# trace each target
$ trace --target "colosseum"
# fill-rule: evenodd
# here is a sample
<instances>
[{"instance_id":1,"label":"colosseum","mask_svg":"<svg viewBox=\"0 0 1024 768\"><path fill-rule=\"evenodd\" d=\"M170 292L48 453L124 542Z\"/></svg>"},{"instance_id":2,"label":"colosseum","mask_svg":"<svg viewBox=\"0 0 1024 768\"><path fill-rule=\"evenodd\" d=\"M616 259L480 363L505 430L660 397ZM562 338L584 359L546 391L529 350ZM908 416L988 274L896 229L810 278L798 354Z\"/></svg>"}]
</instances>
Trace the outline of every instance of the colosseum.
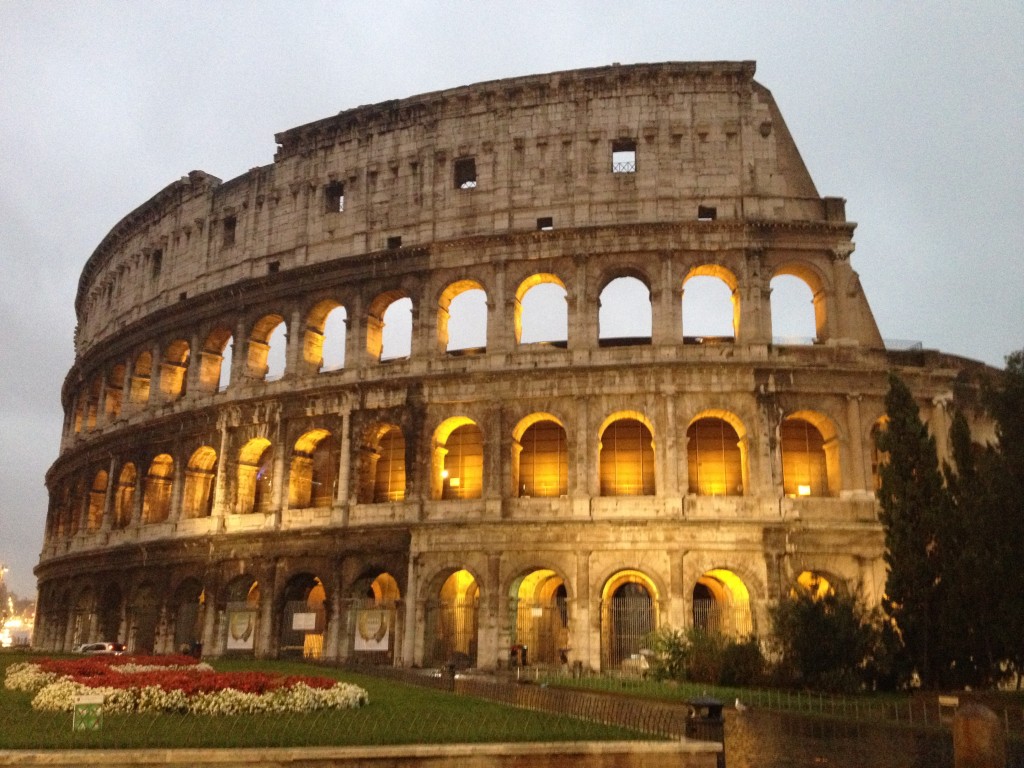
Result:
<instances>
[{"instance_id":1,"label":"colosseum","mask_svg":"<svg viewBox=\"0 0 1024 768\"><path fill-rule=\"evenodd\" d=\"M612 670L629 664L654 626L697 627L737 635L770 633L768 608L797 585L856 593L875 604L884 588L883 535L877 516L875 431L882 422L888 370L896 370L910 385L943 450L953 385L973 362L922 349L886 349L852 263L854 229L841 198L820 197L770 92L754 80L753 61L611 66L488 82L357 108L277 134L274 161L226 182L199 170L173 182L116 224L84 265L76 299L75 360L61 391L65 418L59 457L48 473L49 509L38 575L40 592L36 645L56 652L93 640L118 640L141 652L200 648L207 657L237 654L430 667L453 662L490 670L517 662ZM798 282L813 339L773 336L779 279Z\"/></svg>"}]
</instances>

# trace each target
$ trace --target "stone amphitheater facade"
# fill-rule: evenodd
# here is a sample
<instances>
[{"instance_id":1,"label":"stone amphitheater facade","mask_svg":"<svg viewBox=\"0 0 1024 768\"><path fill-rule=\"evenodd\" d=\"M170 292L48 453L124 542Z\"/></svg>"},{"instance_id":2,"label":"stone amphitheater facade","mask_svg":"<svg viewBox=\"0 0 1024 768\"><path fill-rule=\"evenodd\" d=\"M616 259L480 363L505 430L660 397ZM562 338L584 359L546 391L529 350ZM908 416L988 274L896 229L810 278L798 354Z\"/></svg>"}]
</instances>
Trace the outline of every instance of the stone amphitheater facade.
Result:
<instances>
[{"instance_id":1,"label":"stone amphitheater facade","mask_svg":"<svg viewBox=\"0 0 1024 768\"><path fill-rule=\"evenodd\" d=\"M201 643L204 654L297 655L424 667L454 661L491 669L514 661L605 669L634 665L648 630L663 625L765 635L770 604L796 587L848 590L876 603L885 581L872 433L881 420L888 370L897 370L912 387L942 446L952 384L972 363L932 351L886 351L851 260L853 230L841 198L820 197L771 94L755 81L752 61L613 66L489 82L358 108L280 133L274 162L225 182L198 170L172 183L116 224L84 266L77 296L76 358L63 387L65 423L59 457L47 475L50 502L40 563L36 645L58 651L90 640L120 640L136 650L169 651ZM782 274L801 280L812 296L813 344L773 340L771 281ZM698 277L724 286L727 333L708 335L688 326L686 289ZM650 331L615 336L607 287L618 281L644 290L622 313ZM470 298L477 300L479 343L457 349L450 343ZM406 346L395 351L385 326L401 308L412 318ZM540 316L533 290L554 298ZM276 343L284 371L272 371Z\"/></svg>"}]
</instances>

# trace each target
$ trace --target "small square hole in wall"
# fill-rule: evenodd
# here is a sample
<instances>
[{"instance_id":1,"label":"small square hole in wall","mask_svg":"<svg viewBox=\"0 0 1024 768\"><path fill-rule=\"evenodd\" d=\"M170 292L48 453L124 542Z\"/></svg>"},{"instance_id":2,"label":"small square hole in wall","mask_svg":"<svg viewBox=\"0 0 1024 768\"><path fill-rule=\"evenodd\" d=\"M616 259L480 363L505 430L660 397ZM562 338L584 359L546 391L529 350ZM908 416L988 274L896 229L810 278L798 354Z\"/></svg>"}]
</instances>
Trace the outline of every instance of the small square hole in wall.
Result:
<instances>
[{"instance_id":1,"label":"small square hole in wall","mask_svg":"<svg viewBox=\"0 0 1024 768\"><path fill-rule=\"evenodd\" d=\"M698 221L714 221L717 217L717 210L715 207L707 206L698 206L698 211L697 215Z\"/></svg>"},{"instance_id":2,"label":"small square hole in wall","mask_svg":"<svg viewBox=\"0 0 1024 768\"><path fill-rule=\"evenodd\" d=\"M224 246L230 246L235 244L237 220L235 216L229 216L223 220L223 239L222 241Z\"/></svg>"},{"instance_id":3,"label":"small square hole in wall","mask_svg":"<svg viewBox=\"0 0 1024 768\"><path fill-rule=\"evenodd\" d=\"M620 139L612 142L612 173L635 173L637 168L637 162L636 141L633 139Z\"/></svg>"},{"instance_id":4,"label":"small square hole in wall","mask_svg":"<svg viewBox=\"0 0 1024 768\"><path fill-rule=\"evenodd\" d=\"M181 292L179 295L179 301L185 301L188 297L188 296L187 292Z\"/></svg>"},{"instance_id":5,"label":"small square hole in wall","mask_svg":"<svg viewBox=\"0 0 1024 768\"><path fill-rule=\"evenodd\" d=\"M454 170L454 185L456 189L472 189L477 187L477 174L475 164L475 158L471 157L456 159L453 166Z\"/></svg>"},{"instance_id":6,"label":"small square hole in wall","mask_svg":"<svg viewBox=\"0 0 1024 768\"><path fill-rule=\"evenodd\" d=\"M280 265L279 261L273 261L268 263L268 274L273 274L278 272Z\"/></svg>"},{"instance_id":7,"label":"small square hole in wall","mask_svg":"<svg viewBox=\"0 0 1024 768\"><path fill-rule=\"evenodd\" d=\"M400 248L402 245L402 236L391 236L387 238L386 245L387 249L391 250Z\"/></svg>"},{"instance_id":8,"label":"small square hole in wall","mask_svg":"<svg viewBox=\"0 0 1024 768\"><path fill-rule=\"evenodd\" d=\"M553 217L541 217L537 219L537 229L541 231L548 231L553 230Z\"/></svg>"},{"instance_id":9,"label":"small square hole in wall","mask_svg":"<svg viewBox=\"0 0 1024 768\"><path fill-rule=\"evenodd\" d=\"M325 186L324 191L325 212L343 212L345 208L344 184L339 181L333 181Z\"/></svg>"}]
</instances>

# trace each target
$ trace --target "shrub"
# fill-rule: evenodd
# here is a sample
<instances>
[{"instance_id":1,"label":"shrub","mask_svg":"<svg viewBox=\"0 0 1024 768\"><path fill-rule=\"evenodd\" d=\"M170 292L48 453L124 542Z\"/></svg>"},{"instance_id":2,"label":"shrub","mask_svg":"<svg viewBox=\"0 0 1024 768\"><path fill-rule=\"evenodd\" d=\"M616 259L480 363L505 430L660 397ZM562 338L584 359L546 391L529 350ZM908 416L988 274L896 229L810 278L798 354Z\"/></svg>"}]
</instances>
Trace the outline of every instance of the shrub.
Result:
<instances>
[{"instance_id":1,"label":"shrub","mask_svg":"<svg viewBox=\"0 0 1024 768\"><path fill-rule=\"evenodd\" d=\"M739 640L722 634L708 632L695 627L685 631L664 627L651 634L646 642L653 654L651 668L656 679L698 682L716 685L750 685L761 681L765 664L758 640L753 636Z\"/></svg>"}]
</instances>

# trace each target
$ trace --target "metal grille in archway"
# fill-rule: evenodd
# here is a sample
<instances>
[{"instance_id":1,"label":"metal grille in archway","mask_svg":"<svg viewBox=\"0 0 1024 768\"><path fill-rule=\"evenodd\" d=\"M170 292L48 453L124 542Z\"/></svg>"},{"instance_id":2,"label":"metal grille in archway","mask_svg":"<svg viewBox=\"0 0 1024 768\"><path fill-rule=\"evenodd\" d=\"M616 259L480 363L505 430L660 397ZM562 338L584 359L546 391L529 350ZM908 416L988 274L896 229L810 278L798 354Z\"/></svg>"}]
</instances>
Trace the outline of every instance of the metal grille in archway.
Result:
<instances>
[{"instance_id":1,"label":"metal grille in archway","mask_svg":"<svg viewBox=\"0 0 1024 768\"><path fill-rule=\"evenodd\" d=\"M439 666L450 663L475 667L477 659L478 600L475 596L450 600L431 600L426 603L425 610L424 666Z\"/></svg>"},{"instance_id":2,"label":"metal grille in archway","mask_svg":"<svg viewBox=\"0 0 1024 768\"><path fill-rule=\"evenodd\" d=\"M655 615L653 601L650 594L644 585L630 581L617 588L610 599L602 601L601 611L602 623L602 667L608 669L619 669L624 662L640 652L645 646L646 640L655 627Z\"/></svg>"},{"instance_id":3,"label":"metal grille in archway","mask_svg":"<svg viewBox=\"0 0 1024 768\"><path fill-rule=\"evenodd\" d=\"M567 602L564 597L558 597L551 601L544 603L514 598L510 600L510 629L509 646L525 646L527 650L526 660L531 664L545 664L552 665L560 663L564 653L568 652L568 611Z\"/></svg>"}]
</instances>

